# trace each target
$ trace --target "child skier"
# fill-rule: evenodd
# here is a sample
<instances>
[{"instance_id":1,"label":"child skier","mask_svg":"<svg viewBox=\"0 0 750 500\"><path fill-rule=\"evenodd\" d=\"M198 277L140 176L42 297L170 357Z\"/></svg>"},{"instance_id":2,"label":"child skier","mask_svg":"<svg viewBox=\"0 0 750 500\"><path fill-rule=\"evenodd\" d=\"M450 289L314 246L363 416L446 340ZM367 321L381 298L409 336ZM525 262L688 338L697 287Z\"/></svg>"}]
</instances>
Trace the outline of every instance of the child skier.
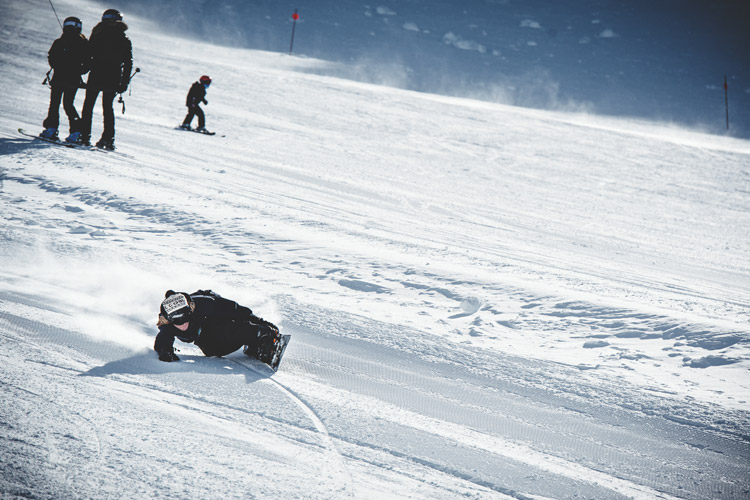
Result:
<instances>
[{"instance_id":1,"label":"child skier","mask_svg":"<svg viewBox=\"0 0 750 500\"><path fill-rule=\"evenodd\" d=\"M76 142L80 133L80 119L74 105L75 96L79 87L82 83L81 75L89 71L89 52L88 41L82 33L82 22L77 17L69 17L64 20L62 36L54 41L48 53L48 60L53 73L50 83L51 89L50 104L48 114L43 123L44 131L39 135L45 139L58 140L59 114L59 109L61 102L69 121L69 130L70 134L65 140L69 142Z\"/></svg>"},{"instance_id":2,"label":"child skier","mask_svg":"<svg viewBox=\"0 0 750 500\"><path fill-rule=\"evenodd\" d=\"M243 347L246 355L256 358L267 364L271 364L277 351L288 338L283 339L276 326L253 314L250 309L224 298L209 290L200 290L190 294L168 290L160 307L160 313L157 324L159 331L155 340L154 349L158 354L159 360L167 362L179 361L179 357L175 354L173 345L175 338L188 343L195 343L203 352L205 356L225 356Z\"/></svg>"},{"instance_id":3,"label":"child skier","mask_svg":"<svg viewBox=\"0 0 750 500\"><path fill-rule=\"evenodd\" d=\"M209 76L203 74L198 81L194 82L189 91L186 100L186 105L188 108L188 113L179 128L187 130L191 130L191 124L193 117L198 116L198 128L195 129L195 132L208 133L205 127L205 116L203 111L200 106L201 101L207 105L208 103L205 98L206 92L212 81Z\"/></svg>"}]
</instances>

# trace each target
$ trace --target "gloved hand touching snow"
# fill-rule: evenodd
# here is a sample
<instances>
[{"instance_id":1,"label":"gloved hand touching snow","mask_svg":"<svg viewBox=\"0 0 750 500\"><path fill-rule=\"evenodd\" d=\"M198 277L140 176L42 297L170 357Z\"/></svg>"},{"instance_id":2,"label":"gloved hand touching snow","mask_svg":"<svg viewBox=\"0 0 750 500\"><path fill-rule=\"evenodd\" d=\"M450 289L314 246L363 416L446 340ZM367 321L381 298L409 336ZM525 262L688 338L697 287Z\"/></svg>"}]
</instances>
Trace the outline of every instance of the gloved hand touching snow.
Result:
<instances>
[{"instance_id":1,"label":"gloved hand touching snow","mask_svg":"<svg viewBox=\"0 0 750 500\"><path fill-rule=\"evenodd\" d=\"M160 361L169 362L178 361L181 359L172 351L162 351L158 353L158 356Z\"/></svg>"}]
</instances>

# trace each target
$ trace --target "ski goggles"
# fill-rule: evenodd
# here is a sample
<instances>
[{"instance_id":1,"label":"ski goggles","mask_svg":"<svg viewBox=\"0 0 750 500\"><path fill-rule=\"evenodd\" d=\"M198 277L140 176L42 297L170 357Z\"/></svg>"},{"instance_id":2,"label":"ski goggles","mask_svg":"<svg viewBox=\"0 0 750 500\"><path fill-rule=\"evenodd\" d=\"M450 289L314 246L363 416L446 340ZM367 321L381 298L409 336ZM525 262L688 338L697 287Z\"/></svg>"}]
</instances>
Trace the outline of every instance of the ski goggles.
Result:
<instances>
[{"instance_id":1,"label":"ski goggles","mask_svg":"<svg viewBox=\"0 0 750 500\"><path fill-rule=\"evenodd\" d=\"M82 24L80 21L70 20L66 20L63 25L65 27L70 26L74 27L79 30L83 29L82 28Z\"/></svg>"},{"instance_id":2,"label":"ski goggles","mask_svg":"<svg viewBox=\"0 0 750 500\"><path fill-rule=\"evenodd\" d=\"M102 17L102 21L113 20L117 21L121 21L122 19L122 15L118 13L105 13Z\"/></svg>"}]
</instances>

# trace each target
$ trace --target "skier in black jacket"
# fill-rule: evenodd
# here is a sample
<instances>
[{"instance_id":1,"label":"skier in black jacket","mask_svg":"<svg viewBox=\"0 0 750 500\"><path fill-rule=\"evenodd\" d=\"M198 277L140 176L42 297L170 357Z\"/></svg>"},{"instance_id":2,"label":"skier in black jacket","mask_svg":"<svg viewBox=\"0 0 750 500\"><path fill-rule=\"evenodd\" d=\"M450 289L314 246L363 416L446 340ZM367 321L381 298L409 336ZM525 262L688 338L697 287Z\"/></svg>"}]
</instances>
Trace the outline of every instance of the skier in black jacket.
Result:
<instances>
[{"instance_id":1,"label":"skier in black jacket","mask_svg":"<svg viewBox=\"0 0 750 500\"><path fill-rule=\"evenodd\" d=\"M274 325L253 314L250 309L230 300L223 298L209 290L199 290L191 294L168 290L160 307L160 313L157 324L159 331L155 340L154 349L158 354L160 360L166 362L179 361L179 357L175 354L173 345L175 338L188 343L195 343L206 356L225 356L243 347L245 354L259 359L265 363L270 363L277 345L282 340L278 328Z\"/></svg>"},{"instance_id":2,"label":"skier in black jacket","mask_svg":"<svg viewBox=\"0 0 750 500\"><path fill-rule=\"evenodd\" d=\"M83 107L82 117L81 136L78 142L86 145L90 145L93 109L100 92L102 93L102 103L104 127L102 135L96 146L105 149L114 150L115 124L113 102L116 94L125 92L128 86L133 63L132 56L132 44L124 32L129 28L122 20L120 12L114 9L109 9L104 12L101 22L94 27L90 38L91 60L91 70L88 78L86 95Z\"/></svg>"},{"instance_id":3,"label":"skier in black jacket","mask_svg":"<svg viewBox=\"0 0 750 500\"><path fill-rule=\"evenodd\" d=\"M198 128L194 131L205 133L209 132L205 128L205 116L203 111L200 106L201 101L207 105L208 103L205 98L206 92L212 81L208 75L202 75L199 80L193 83L188 93L186 100L186 105L188 108L188 112L180 127L187 130L191 130L191 123L194 117L198 116Z\"/></svg>"},{"instance_id":4,"label":"skier in black jacket","mask_svg":"<svg viewBox=\"0 0 750 500\"><path fill-rule=\"evenodd\" d=\"M51 89L50 104L48 114L43 124L45 130L40 134L43 138L58 140L59 110L61 102L69 120L69 130L70 134L65 140L69 142L76 142L80 133L80 119L74 105L77 90L82 83L81 75L89 71L89 54L88 41L82 33L82 24L79 18L69 17L64 20L62 36L54 41L48 53L48 60L53 73L50 83Z\"/></svg>"}]
</instances>

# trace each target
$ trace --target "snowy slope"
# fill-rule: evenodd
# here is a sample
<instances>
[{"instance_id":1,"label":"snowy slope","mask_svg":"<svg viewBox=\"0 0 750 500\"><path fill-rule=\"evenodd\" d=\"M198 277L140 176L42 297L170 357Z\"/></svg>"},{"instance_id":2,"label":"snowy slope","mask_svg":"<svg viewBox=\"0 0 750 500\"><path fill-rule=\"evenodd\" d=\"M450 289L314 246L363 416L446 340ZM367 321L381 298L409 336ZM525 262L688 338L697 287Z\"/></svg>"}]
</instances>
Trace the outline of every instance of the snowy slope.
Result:
<instances>
[{"instance_id":1,"label":"snowy slope","mask_svg":"<svg viewBox=\"0 0 750 500\"><path fill-rule=\"evenodd\" d=\"M318 0L300 3L271 0L198 2L190 0L128 0L122 8L155 20L161 29L194 39L283 53L290 49L293 9L298 8L301 15L295 31L294 53L326 60L332 64L316 68L314 72L413 90L544 109L585 110L599 114L657 119L749 139L750 135L750 68L746 54L750 41L750 3L743 1L663 0L580 0L564 2L555 0L410 0L369 2ZM730 127L726 130L724 75L728 78Z\"/></svg>"},{"instance_id":2,"label":"snowy slope","mask_svg":"<svg viewBox=\"0 0 750 500\"><path fill-rule=\"evenodd\" d=\"M37 132L46 110L49 91L41 85L52 27L38 22L49 17L49 4L38 0L23 4L4 1L0 26L1 84L8 91L0 105L0 276L1 492L6 497L73 498L741 498L750 495L748 306L750 302L750 142L623 120L527 109L364 84L323 75L331 63L275 53L214 46L161 34L157 25L125 12L140 72L117 120L117 153L71 150L19 136L17 127ZM238 353L223 359L204 358L194 346L179 344L181 363L161 364L152 351L158 305L165 289L211 288L279 324L293 338L278 374ZM188 85L204 72L214 77L206 108L213 138L176 131ZM78 0L54 3L62 16L77 14L89 30L101 13L101 5ZM97 109L93 134L102 130Z\"/></svg>"}]
</instances>

